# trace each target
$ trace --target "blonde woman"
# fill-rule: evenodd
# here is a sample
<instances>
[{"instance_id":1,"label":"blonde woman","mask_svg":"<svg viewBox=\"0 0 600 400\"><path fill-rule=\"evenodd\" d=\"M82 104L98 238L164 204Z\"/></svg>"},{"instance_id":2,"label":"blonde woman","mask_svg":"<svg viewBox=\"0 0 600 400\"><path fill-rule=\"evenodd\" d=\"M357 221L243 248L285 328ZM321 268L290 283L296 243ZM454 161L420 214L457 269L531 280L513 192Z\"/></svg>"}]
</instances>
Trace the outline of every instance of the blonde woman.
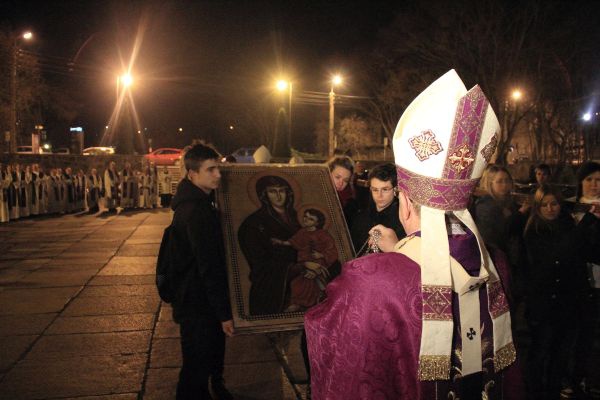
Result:
<instances>
[{"instance_id":1,"label":"blonde woman","mask_svg":"<svg viewBox=\"0 0 600 400\"><path fill-rule=\"evenodd\" d=\"M511 193L513 186L513 180L508 170L502 166L492 165L485 170L482 179L483 189L487 193L475 201L475 210L474 217L482 237L486 245L504 251L510 263L513 292L512 307L517 307L522 297L525 284L523 267L524 248L522 235L530 208L528 201L519 207Z\"/></svg>"}]
</instances>

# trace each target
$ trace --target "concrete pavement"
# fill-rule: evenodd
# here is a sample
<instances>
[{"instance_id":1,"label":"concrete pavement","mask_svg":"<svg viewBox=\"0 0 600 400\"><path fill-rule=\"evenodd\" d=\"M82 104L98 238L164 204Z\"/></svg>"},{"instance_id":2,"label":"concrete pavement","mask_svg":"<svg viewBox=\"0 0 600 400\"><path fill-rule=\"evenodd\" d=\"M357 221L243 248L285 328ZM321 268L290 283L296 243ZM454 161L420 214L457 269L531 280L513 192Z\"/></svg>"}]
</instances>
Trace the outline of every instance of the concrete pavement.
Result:
<instances>
[{"instance_id":1,"label":"concrete pavement","mask_svg":"<svg viewBox=\"0 0 600 400\"><path fill-rule=\"evenodd\" d=\"M97 217L89 215L33 218L0 225L0 399L87 399L104 400L173 399L180 363L178 326L172 322L169 306L160 301L154 286L155 261L164 227L170 222L172 213L165 210L152 210ZM287 380L265 334L228 338L225 375L226 382L236 399L295 399L293 388ZM299 350L298 335L287 337L290 364L295 374L302 377L305 373Z\"/></svg>"}]
</instances>

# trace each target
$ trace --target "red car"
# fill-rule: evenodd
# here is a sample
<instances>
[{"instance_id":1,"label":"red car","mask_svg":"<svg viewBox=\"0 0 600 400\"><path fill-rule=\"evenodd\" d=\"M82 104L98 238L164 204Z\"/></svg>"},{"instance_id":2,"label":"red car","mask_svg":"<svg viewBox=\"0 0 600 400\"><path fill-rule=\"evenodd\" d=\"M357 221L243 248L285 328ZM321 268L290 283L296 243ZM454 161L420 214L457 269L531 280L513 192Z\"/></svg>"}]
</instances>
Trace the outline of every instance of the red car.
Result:
<instances>
[{"instance_id":1,"label":"red car","mask_svg":"<svg viewBox=\"0 0 600 400\"><path fill-rule=\"evenodd\" d=\"M179 165L183 150L175 148L160 148L150 153L143 156L150 162L152 162L156 165Z\"/></svg>"}]
</instances>

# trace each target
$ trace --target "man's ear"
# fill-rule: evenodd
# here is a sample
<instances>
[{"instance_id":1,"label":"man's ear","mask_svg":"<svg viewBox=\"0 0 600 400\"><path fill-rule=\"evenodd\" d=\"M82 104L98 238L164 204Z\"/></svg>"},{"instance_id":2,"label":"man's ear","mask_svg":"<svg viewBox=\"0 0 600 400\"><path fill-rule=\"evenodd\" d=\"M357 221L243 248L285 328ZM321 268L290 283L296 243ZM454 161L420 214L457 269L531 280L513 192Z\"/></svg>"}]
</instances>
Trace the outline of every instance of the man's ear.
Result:
<instances>
[{"instance_id":1,"label":"man's ear","mask_svg":"<svg viewBox=\"0 0 600 400\"><path fill-rule=\"evenodd\" d=\"M406 194L402 191L398 191L399 205L399 215L400 221L406 221L410 217L412 209L412 204L410 200Z\"/></svg>"}]
</instances>

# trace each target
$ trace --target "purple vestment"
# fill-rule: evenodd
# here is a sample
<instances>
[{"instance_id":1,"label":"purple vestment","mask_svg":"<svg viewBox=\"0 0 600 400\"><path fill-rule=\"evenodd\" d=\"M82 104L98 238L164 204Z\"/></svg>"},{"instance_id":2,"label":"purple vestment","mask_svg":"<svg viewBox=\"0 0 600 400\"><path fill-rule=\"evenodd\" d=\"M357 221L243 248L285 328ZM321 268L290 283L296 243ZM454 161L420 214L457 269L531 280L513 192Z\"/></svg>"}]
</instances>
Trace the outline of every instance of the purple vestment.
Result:
<instances>
[{"instance_id":1,"label":"purple vestment","mask_svg":"<svg viewBox=\"0 0 600 400\"><path fill-rule=\"evenodd\" d=\"M453 294L454 328L451 381L419 381L417 376L422 323L422 301L420 267L405 255L396 253L385 253L359 258L344 265L342 274L327 286L327 299L305 314L305 324L311 369L312 398L316 400L389 399L481 399L484 391L489 399L521 399L523 388L518 369L514 364L497 374L493 367L492 323L487 308L486 285L480 289L483 372L465 377L460 376L460 336L456 333L460 328L457 295ZM470 234L449 237L451 255L473 276L479 273L480 257L475 238ZM492 257L502 280L506 283L506 263L503 257Z\"/></svg>"}]
</instances>

